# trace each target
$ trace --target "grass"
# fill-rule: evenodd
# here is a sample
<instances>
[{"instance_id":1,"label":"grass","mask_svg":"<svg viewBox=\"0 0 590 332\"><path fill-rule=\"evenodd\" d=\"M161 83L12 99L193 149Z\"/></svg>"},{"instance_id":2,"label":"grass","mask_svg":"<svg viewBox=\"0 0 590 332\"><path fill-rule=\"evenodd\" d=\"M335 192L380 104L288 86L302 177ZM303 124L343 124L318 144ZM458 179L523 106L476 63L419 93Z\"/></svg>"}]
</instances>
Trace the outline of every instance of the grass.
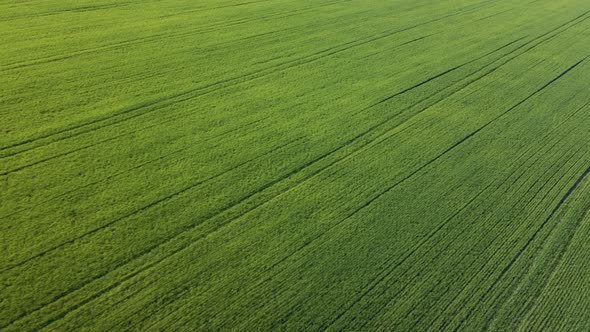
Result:
<instances>
[{"instance_id":1,"label":"grass","mask_svg":"<svg viewBox=\"0 0 590 332\"><path fill-rule=\"evenodd\" d=\"M274 0L48 1L0 2L0 220L0 329L5 331L52 330L394 330L588 330L590 318L587 253L590 222L590 101L588 78L590 71L590 4L580 0L452 0L342 1Z\"/></svg>"}]
</instances>

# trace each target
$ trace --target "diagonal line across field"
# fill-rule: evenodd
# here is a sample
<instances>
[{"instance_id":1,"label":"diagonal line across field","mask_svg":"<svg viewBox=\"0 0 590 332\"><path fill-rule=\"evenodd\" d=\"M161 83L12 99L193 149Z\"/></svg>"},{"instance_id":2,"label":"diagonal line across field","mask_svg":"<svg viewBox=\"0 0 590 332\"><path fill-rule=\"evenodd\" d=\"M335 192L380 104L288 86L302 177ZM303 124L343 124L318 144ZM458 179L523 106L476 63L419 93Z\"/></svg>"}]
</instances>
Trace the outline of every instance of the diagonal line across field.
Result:
<instances>
[{"instance_id":1,"label":"diagonal line across field","mask_svg":"<svg viewBox=\"0 0 590 332\"><path fill-rule=\"evenodd\" d=\"M590 329L589 265L583 254L589 250L590 85L590 4L580 0L397 0L190 0L67 2L45 0L0 4L0 102L0 328L4 331L151 330L426 331L534 330L581 331Z\"/></svg>"}]
</instances>

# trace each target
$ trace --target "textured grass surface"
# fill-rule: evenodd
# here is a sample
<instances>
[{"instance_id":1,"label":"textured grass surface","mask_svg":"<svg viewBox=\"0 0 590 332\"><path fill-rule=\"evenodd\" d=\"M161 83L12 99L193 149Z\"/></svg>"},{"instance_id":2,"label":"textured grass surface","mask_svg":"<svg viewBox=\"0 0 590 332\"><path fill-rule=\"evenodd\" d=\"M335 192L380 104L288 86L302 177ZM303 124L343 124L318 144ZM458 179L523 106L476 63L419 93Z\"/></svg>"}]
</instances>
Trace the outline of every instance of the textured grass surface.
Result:
<instances>
[{"instance_id":1,"label":"textured grass surface","mask_svg":"<svg viewBox=\"0 0 590 332\"><path fill-rule=\"evenodd\" d=\"M579 0L393 0L278 0L44 1L0 2L0 304L1 331L67 330L324 330L590 330L590 264L586 256L590 246L590 2Z\"/></svg>"}]
</instances>

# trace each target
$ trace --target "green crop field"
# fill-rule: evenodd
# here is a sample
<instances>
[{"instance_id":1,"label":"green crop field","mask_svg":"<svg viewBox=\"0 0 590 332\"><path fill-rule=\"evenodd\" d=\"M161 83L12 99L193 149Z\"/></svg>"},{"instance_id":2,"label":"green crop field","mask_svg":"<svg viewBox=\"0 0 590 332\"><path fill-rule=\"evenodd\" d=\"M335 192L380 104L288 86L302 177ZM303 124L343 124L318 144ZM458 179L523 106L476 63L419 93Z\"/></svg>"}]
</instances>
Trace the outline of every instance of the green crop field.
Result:
<instances>
[{"instance_id":1,"label":"green crop field","mask_svg":"<svg viewBox=\"0 0 590 332\"><path fill-rule=\"evenodd\" d=\"M516 331L589 331L590 323L590 0L0 0L0 331L237 331L374 331Z\"/></svg>"}]
</instances>

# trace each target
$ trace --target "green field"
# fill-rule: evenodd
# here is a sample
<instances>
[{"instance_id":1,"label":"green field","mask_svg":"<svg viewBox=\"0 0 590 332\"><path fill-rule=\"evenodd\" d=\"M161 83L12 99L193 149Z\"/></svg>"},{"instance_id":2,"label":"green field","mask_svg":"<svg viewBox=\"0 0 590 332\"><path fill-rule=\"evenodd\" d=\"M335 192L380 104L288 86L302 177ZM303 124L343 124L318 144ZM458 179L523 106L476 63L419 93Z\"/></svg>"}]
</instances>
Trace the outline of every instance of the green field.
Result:
<instances>
[{"instance_id":1,"label":"green field","mask_svg":"<svg viewBox=\"0 0 590 332\"><path fill-rule=\"evenodd\" d=\"M482 331L590 331L590 0L4 0L0 6L0 331L226 331L341 331Z\"/></svg>"}]
</instances>

